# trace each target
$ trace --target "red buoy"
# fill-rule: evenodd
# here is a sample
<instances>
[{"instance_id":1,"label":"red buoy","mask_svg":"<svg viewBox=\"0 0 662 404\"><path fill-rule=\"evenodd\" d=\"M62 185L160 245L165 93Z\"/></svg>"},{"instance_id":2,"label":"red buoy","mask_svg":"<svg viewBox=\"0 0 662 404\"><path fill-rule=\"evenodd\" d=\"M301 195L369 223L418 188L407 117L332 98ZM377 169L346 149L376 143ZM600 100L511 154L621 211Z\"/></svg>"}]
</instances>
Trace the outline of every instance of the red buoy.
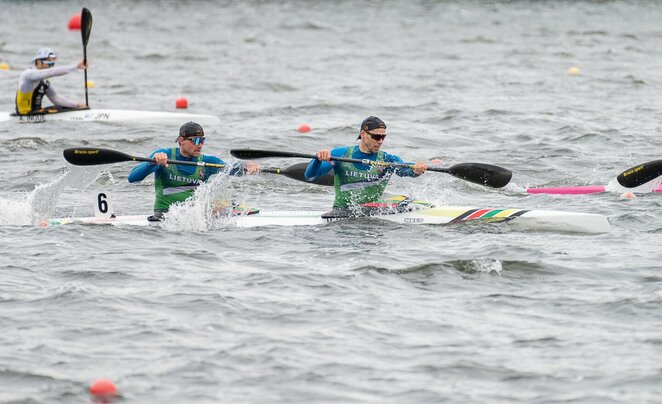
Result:
<instances>
[{"instance_id":1,"label":"red buoy","mask_svg":"<svg viewBox=\"0 0 662 404\"><path fill-rule=\"evenodd\" d=\"M81 14L77 14L72 16L69 20L68 25L68 29L71 30L80 30L81 28Z\"/></svg>"},{"instance_id":2,"label":"red buoy","mask_svg":"<svg viewBox=\"0 0 662 404\"><path fill-rule=\"evenodd\" d=\"M111 402L106 400L112 400L116 397L118 393L117 388L113 382L107 379L99 379L93 383L90 387L90 394L96 398L104 401L101 402Z\"/></svg>"},{"instance_id":3,"label":"red buoy","mask_svg":"<svg viewBox=\"0 0 662 404\"><path fill-rule=\"evenodd\" d=\"M180 109L184 109L188 108L188 101L185 97L181 97L176 100L176 108Z\"/></svg>"},{"instance_id":4,"label":"red buoy","mask_svg":"<svg viewBox=\"0 0 662 404\"><path fill-rule=\"evenodd\" d=\"M297 130L301 133L306 133L311 131L311 127L310 126L306 124L303 124L299 126Z\"/></svg>"}]
</instances>

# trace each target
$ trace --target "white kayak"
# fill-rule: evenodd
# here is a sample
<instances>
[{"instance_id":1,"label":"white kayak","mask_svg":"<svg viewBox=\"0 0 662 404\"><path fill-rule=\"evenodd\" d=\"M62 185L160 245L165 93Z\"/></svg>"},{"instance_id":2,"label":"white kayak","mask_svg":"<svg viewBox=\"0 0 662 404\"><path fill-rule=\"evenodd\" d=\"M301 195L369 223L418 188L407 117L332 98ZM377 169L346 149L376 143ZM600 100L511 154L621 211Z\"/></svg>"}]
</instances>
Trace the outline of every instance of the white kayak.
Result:
<instances>
[{"instance_id":1,"label":"white kayak","mask_svg":"<svg viewBox=\"0 0 662 404\"><path fill-rule=\"evenodd\" d=\"M120 122L155 124L169 124L180 125L185 122L190 121L194 121L203 125L215 125L220 124L220 119L216 116L211 115L169 112L127 110L103 109L84 109L82 110L70 110L59 112L41 114L19 115L9 112L0 112L0 123L6 122L13 123L39 123L51 121L97 122Z\"/></svg>"},{"instance_id":2,"label":"white kayak","mask_svg":"<svg viewBox=\"0 0 662 404\"><path fill-rule=\"evenodd\" d=\"M596 234L610 232L610 224L605 216L597 214L542 210L474 208L448 206L419 209L405 212L370 216L371 219L378 219L403 224L451 225L470 222L493 223L506 223L512 228L518 230L551 231ZM314 226L342 220L352 220L352 218L326 217L326 211L261 211L257 213L219 218L228 225L244 228L271 226ZM131 216L118 216L109 218L89 217L50 219L42 223L43 227L66 224L104 224L134 226L146 226L160 223L147 221L148 215L135 215Z\"/></svg>"}]
</instances>

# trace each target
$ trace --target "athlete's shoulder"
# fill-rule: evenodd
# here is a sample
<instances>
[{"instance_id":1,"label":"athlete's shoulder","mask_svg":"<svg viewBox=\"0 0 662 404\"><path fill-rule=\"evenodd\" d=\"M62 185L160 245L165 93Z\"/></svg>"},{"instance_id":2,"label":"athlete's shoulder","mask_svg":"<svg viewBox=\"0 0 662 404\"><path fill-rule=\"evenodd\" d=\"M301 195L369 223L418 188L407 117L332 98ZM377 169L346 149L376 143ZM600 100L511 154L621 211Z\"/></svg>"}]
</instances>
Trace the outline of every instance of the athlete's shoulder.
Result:
<instances>
[{"instance_id":1,"label":"athlete's shoulder","mask_svg":"<svg viewBox=\"0 0 662 404\"><path fill-rule=\"evenodd\" d=\"M20 78L23 79L31 79L37 74L37 70L31 67L26 69L20 74Z\"/></svg>"},{"instance_id":2,"label":"athlete's shoulder","mask_svg":"<svg viewBox=\"0 0 662 404\"><path fill-rule=\"evenodd\" d=\"M202 155L203 159L204 162L208 163L221 164L225 164L223 160L216 156L210 155Z\"/></svg>"},{"instance_id":3,"label":"athlete's shoulder","mask_svg":"<svg viewBox=\"0 0 662 404\"><path fill-rule=\"evenodd\" d=\"M384 161L389 162L402 162L402 161L401 157L398 156L384 151Z\"/></svg>"},{"instance_id":4,"label":"athlete's shoulder","mask_svg":"<svg viewBox=\"0 0 662 404\"><path fill-rule=\"evenodd\" d=\"M331 155L337 157L339 157L344 156L351 146L345 146L341 147L333 148L331 151Z\"/></svg>"},{"instance_id":5,"label":"athlete's shoulder","mask_svg":"<svg viewBox=\"0 0 662 404\"><path fill-rule=\"evenodd\" d=\"M158 153L162 153L169 154L171 150L170 148L161 148L156 150L151 153L150 157L152 157L156 154ZM178 149L176 149L176 154L178 151Z\"/></svg>"}]
</instances>

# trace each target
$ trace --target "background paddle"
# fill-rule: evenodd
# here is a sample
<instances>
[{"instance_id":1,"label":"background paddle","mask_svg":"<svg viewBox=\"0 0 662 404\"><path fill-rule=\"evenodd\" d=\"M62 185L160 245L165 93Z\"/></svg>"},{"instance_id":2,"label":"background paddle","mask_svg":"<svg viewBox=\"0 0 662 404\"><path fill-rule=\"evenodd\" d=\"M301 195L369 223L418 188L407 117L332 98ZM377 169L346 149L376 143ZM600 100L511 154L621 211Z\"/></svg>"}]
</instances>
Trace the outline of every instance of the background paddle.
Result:
<instances>
[{"instance_id":1,"label":"background paddle","mask_svg":"<svg viewBox=\"0 0 662 404\"><path fill-rule=\"evenodd\" d=\"M304 175L309 163L298 163L282 169L280 168L264 168L260 171L265 172L284 175L289 178L305 182L314 183L319 185L330 186L334 186L334 180L333 175L328 174L317 178L313 181L307 181Z\"/></svg>"},{"instance_id":2,"label":"background paddle","mask_svg":"<svg viewBox=\"0 0 662 404\"><path fill-rule=\"evenodd\" d=\"M63 151L63 155L66 161L74 165L84 166L109 164L129 161L146 162L155 163L156 159L150 158L133 156L122 152L108 149L82 147L84 148L70 148ZM261 168L261 172L277 174L290 178L306 182L304 174L308 164L304 163L284 168ZM222 169L226 165L211 163L174 160L168 160L168 164L195 166L199 166ZM333 185L333 176L323 176L312 182L321 185Z\"/></svg>"},{"instance_id":3,"label":"background paddle","mask_svg":"<svg viewBox=\"0 0 662 404\"><path fill-rule=\"evenodd\" d=\"M433 167L428 167L427 171L443 172L473 183L484 185L495 188L501 188L508 184L512 176L512 172L504 168L487 164L479 163L460 163L449 168ZM294 157L315 159L316 155L293 152L245 149L234 149L229 152L235 157L241 159L254 159L272 157ZM392 167L406 167L411 168L414 166L409 164L381 162L340 157L331 157L331 160Z\"/></svg>"},{"instance_id":4,"label":"background paddle","mask_svg":"<svg viewBox=\"0 0 662 404\"><path fill-rule=\"evenodd\" d=\"M634 188L640 186L661 176L662 176L662 160L656 160L641 164L626 170L617 176L617 180L619 184L627 188Z\"/></svg>"},{"instance_id":5,"label":"background paddle","mask_svg":"<svg viewBox=\"0 0 662 404\"><path fill-rule=\"evenodd\" d=\"M81 14L81 32L82 40L84 55L84 63L87 64L87 54L86 50L89 39L90 34L92 27L92 19L91 12L87 8L83 8ZM84 70L85 88L85 99L87 108L89 108L88 95L88 90L87 69Z\"/></svg>"}]
</instances>

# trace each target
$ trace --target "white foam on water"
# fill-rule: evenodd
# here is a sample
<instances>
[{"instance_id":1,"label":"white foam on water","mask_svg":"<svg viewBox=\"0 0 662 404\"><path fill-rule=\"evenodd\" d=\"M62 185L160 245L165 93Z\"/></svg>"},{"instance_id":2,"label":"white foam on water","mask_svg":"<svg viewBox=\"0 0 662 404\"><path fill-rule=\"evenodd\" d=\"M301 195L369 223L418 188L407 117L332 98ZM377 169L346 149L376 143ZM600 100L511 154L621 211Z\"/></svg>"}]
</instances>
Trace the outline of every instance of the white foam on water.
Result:
<instances>
[{"instance_id":1,"label":"white foam on water","mask_svg":"<svg viewBox=\"0 0 662 404\"><path fill-rule=\"evenodd\" d=\"M230 195L229 185L231 176L220 173L213 177L211 181L201 184L196 190L192 197L183 202L172 205L166 215L166 219L163 223L163 228L170 231L197 232L204 232L227 225L227 221L222 218L215 215L215 211L220 208L225 208L231 206L233 198Z\"/></svg>"},{"instance_id":2,"label":"white foam on water","mask_svg":"<svg viewBox=\"0 0 662 404\"><path fill-rule=\"evenodd\" d=\"M606 191L622 193L624 192L643 193L650 193L654 191L662 182L662 176L661 176L643 184L637 187L628 188L623 186L619 184L616 178L612 179L609 183L605 188Z\"/></svg>"},{"instance_id":3,"label":"white foam on water","mask_svg":"<svg viewBox=\"0 0 662 404\"><path fill-rule=\"evenodd\" d=\"M19 226L23 225L27 226L32 224L31 219L31 206L25 199L21 200L8 199L0 198L0 225L4 225Z\"/></svg>"},{"instance_id":4,"label":"white foam on water","mask_svg":"<svg viewBox=\"0 0 662 404\"><path fill-rule=\"evenodd\" d=\"M98 168L86 167L76 167L63 173L51 182L37 185L34 190L29 193L20 195L15 198L0 198L0 225L22 225L27 226L37 224L51 217L57 206L60 195L65 188L70 187L76 189L82 189L88 187L96 181L100 174Z\"/></svg>"}]
</instances>

